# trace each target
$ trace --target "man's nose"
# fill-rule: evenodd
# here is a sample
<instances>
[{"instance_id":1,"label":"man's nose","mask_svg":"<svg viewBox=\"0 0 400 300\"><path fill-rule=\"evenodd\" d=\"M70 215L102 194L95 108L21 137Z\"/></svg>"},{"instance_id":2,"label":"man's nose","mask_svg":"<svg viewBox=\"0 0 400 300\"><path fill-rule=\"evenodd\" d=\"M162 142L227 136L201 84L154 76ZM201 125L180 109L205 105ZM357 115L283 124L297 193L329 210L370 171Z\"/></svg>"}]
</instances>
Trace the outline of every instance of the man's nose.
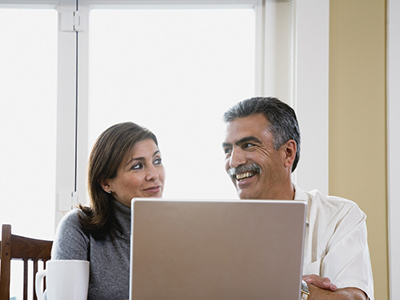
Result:
<instances>
[{"instance_id":1,"label":"man's nose","mask_svg":"<svg viewBox=\"0 0 400 300\"><path fill-rule=\"evenodd\" d=\"M246 159L245 154L243 150L239 148L234 148L236 149L232 149L232 152L229 161L229 167L233 168L237 168L238 166L243 165L246 163Z\"/></svg>"}]
</instances>

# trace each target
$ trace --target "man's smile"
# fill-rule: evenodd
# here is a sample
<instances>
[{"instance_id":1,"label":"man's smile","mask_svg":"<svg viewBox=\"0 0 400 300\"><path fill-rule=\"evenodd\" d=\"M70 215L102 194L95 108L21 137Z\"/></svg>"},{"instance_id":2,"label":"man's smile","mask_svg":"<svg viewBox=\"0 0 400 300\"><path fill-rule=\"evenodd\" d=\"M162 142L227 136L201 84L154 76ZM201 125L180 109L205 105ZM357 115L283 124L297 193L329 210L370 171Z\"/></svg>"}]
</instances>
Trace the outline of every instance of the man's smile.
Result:
<instances>
[{"instance_id":1,"label":"man's smile","mask_svg":"<svg viewBox=\"0 0 400 300\"><path fill-rule=\"evenodd\" d=\"M256 173L257 172L244 172L246 173L236 174L236 180L238 180L238 181L253 177Z\"/></svg>"},{"instance_id":2,"label":"man's smile","mask_svg":"<svg viewBox=\"0 0 400 300\"><path fill-rule=\"evenodd\" d=\"M233 180L242 181L251 178L257 174L261 174L261 168L258 164L252 163L245 165L241 165L236 168L230 167L227 171L227 172L231 177Z\"/></svg>"}]
</instances>

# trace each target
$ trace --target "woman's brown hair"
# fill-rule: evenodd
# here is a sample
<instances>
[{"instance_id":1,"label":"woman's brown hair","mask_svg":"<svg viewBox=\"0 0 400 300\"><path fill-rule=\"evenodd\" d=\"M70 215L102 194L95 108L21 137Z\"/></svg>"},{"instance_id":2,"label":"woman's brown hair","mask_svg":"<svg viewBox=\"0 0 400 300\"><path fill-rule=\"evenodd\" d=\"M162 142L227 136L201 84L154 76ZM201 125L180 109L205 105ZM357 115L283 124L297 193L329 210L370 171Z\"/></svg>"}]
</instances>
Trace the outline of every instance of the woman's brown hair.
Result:
<instances>
[{"instance_id":1,"label":"woman's brown hair","mask_svg":"<svg viewBox=\"0 0 400 300\"><path fill-rule=\"evenodd\" d=\"M103 180L115 178L117 175L117 170L125 156L129 153L136 143L143 140L152 139L158 147L158 142L156 137L151 131L132 122L124 122L112 126L105 130L98 138L93 148L89 158L88 167L88 190L90 198L90 206L79 206L83 213L78 214L80 221L85 230L92 234L96 238L100 238L114 225L112 215L114 199L113 195L105 192L101 186Z\"/></svg>"}]
</instances>

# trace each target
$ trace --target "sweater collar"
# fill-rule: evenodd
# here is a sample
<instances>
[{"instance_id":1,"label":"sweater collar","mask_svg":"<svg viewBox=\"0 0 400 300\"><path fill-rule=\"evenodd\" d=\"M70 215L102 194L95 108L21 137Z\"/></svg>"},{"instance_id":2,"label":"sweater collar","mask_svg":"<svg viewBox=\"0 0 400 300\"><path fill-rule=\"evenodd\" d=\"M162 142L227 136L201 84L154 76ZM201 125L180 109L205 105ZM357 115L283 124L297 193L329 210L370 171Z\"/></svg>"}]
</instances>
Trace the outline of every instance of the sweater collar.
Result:
<instances>
[{"instance_id":1,"label":"sweater collar","mask_svg":"<svg viewBox=\"0 0 400 300\"><path fill-rule=\"evenodd\" d=\"M131 225L131 208L124 205L116 200L113 200L114 207L115 221L119 223L120 228L123 232L117 234L121 236L121 237L130 239Z\"/></svg>"}]
</instances>

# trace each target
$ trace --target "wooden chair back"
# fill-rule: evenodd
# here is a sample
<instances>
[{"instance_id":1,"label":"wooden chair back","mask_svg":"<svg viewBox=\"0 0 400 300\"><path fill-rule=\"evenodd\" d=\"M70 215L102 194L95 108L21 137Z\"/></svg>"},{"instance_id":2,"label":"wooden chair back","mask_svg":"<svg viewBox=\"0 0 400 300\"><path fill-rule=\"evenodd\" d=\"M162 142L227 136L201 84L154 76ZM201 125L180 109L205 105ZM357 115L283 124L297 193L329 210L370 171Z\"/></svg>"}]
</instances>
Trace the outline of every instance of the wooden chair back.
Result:
<instances>
[{"instance_id":1,"label":"wooden chair back","mask_svg":"<svg viewBox=\"0 0 400 300\"><path fill-rule=\"evenodd\" d=\"M2 227L1 250L1 254L0 289L0 300L10 300L10 284L11 264L11 260L22 260L24 265L23 278L23 300L28 300L28 262L33 260L33 282L31 283L33 290L33 300L37 300L35 289L35 280L38 269L38 261L43 261L43 268L45 268L46 261L50 260L51 256L52 241L40 240L14 235L11 232L11 225L5 224Z\"/></svg>"}]
</instances>

